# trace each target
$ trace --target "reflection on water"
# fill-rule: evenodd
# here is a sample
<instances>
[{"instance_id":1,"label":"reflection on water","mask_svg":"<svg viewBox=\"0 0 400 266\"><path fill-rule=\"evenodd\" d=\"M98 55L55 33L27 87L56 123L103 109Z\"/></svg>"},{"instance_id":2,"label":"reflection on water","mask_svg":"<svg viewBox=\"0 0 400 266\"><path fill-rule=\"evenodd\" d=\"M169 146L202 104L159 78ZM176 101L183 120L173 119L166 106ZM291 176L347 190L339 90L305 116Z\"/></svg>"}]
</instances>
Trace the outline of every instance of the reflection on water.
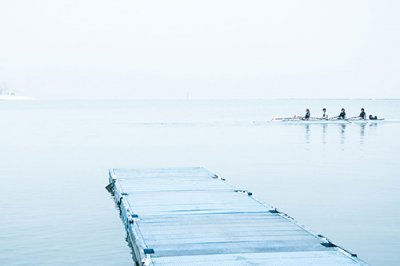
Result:
<instances>
[{"instance_id":1,"label":"reflection on water","mask_svg":"<svg viewBox=\"0 0 400 266\"><path fill-rule=\"evenodd\" d=\"M345 140L345 136L346 124L341 124L340 127L341 125L340 130L340 136L341 144L344 144Z\"/></svg>"},{"instance_id":2,"label":"reflection on water","mask_svg":"<svg viewBox=\"0 0 400 266\"><path fill-rule=\"evenodd\" d=\"M364 144L365 134L365 130L366 124L360 124L360 145L363 146Z\"/></svg>"},{"instance_id":3,"label":"reflection on water","mask_svg":"<svg viewBox=\"0 0 400 266\"><path fill-rule=\"evenodd\" d=\"M326 138L327 130L328 125L327 124L323 124L322 127L322 142L325 146L326 142Z\"/></svg>"},{"instance_id":4,"label":"reflection on water","mask_svg":"<svg viewBox=\"0 0 400 266\"><path fill-rule=\"evenodd\" d=\"M305 140L306 144L309 144L310 142L310 125L306 124L305 127Z\"/></svg>"},{"instance_id":5,"label":"reflection on water","mask_svg":"<svg viewBox=\"0 0 400 266\"><path fill-rule=\"evenodd\" d=\"M304 126L304 140L307 145L315 144L318 138L314 137L318 134L321 134L321 143L325 145L331 142L337 142L337 137L339 137L339 142L344 150L346 139L352 138L357 139L361 149L365 143L367 135L367 130L368 128L376 130L379 127L377 123L364 124L360 123L360 124L305 124L300 126ZM331 131L337 134L328 134L329 129ZM322 130L317 130L320 126Z\"/></svg>"}]
</instances>

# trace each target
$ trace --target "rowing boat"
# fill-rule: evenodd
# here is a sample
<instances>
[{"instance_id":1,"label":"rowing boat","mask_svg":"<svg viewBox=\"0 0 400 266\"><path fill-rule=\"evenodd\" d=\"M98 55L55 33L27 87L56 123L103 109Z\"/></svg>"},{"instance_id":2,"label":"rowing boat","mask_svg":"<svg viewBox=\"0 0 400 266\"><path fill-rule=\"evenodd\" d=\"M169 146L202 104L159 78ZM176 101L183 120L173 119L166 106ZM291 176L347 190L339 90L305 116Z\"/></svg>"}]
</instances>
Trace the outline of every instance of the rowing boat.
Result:
<instances>
[{"instance_id":1,"label":"rowing boat","mask_svg":"<svg viewBox=\"0 0 400 266\"><path fill-rule=\"evenodd\" d=\"M272 121L274 122L278 122L290 124L352 124L350 123L359 124L367 124L380 123L384 121L384 119L378 119L374 120L366 119L329 119L311 118L307 120L300 118L273 118Z\"/></svg>"}]
</instances>

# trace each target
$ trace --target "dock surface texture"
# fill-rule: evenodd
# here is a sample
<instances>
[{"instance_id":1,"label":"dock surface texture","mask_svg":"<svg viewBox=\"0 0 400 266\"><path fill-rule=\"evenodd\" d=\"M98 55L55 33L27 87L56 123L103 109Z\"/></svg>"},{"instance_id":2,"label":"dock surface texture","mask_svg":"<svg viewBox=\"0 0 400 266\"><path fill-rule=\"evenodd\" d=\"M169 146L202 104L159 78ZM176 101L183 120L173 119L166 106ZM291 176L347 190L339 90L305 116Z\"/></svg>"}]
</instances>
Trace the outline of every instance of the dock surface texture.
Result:
<instances>
[{"instance_id":1,"label":"dock surface texture","mask_svg":"<svg viewBox=\"0 0 400 266\"><path fill-rule=\"evenodd\" d=\"M236 189L224 180L202 168L131 169L111 169L108 189L113 193L116 204L119 205L121 217L125 225L137 265L288 265L368 265L354 255L339 247L320 235L316 235L298 224L290 217L254 199L250 192Z\"/></svg>"}]
</instances>

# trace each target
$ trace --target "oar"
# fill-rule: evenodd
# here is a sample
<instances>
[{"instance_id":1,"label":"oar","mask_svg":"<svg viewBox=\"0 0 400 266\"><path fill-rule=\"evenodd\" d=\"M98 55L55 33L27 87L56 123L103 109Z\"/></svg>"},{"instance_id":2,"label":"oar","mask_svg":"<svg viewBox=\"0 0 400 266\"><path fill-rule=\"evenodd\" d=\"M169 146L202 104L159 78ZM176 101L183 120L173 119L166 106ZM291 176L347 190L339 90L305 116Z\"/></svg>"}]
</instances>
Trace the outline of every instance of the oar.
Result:
<instances>
[{"instance_id":1,"label":"oar","mask_svg":"<svg viewBox=\"0 0 400 266\"><path fill-rule=\"evenodd\" d=\"M320 117L313 117L309 119L323 120L330 120L328 118Z\"/></svg>"},{"instance_id":2,"label":"oar","mask_svg":"<svg viewBox=\"0 0 400 266\"><path fill-rule=\"evenodd\" d=\"M351 122L347 120L349 119L337 119L340 117L338 116L334 117L329 118L329 120L336 120L341 121L345 121L349 123L351 123Z\"/></svg>"},{"instance_id":3,"label":"oar","mask_svg":"<svg viewBox=\"0 0 400 266\"><path fill-rule=\"evenodd\" d=\"M281 118L283 117L279 118L272 118L272 120L291 120L296 119L300 119L304 118L299 116L296 116L292 117L285 117Z\"/></svg>"},{"instance_id":4,"label":"oar","mask_svg":"<svg viewBox=\"0 0 400 266\"><path fill-rule=\"evenodd\" d=\"M289 119L293 119L293 117L288 118L290 117L275 117L271 119L274 120L280 120Z\"/></svg>"}]
</instances>

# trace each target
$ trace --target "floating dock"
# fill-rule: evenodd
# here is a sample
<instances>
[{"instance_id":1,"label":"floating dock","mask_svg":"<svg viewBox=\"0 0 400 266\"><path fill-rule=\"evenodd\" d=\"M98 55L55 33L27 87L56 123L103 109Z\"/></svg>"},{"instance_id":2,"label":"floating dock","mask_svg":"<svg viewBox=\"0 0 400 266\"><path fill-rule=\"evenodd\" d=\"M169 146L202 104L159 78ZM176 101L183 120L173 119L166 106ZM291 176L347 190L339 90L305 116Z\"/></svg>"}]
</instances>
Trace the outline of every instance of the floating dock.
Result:
<instances>
[{"instance_id":1,"label":"floating dock","mask_svg":"<svg viewBox=\"0 0 400 266\"><path fill-rule=\"evenodd\" d=\"M254 199L251 192L236 189L219 177L202 168L169 168L165 169L111 169L109 175L109 184L106 188L112 193L117 204L131 244L136 265L274 265L368 265L353 254L334 244L324 237L313 233L299 225L290 217Z\"/></svg>"}]
</instances>

